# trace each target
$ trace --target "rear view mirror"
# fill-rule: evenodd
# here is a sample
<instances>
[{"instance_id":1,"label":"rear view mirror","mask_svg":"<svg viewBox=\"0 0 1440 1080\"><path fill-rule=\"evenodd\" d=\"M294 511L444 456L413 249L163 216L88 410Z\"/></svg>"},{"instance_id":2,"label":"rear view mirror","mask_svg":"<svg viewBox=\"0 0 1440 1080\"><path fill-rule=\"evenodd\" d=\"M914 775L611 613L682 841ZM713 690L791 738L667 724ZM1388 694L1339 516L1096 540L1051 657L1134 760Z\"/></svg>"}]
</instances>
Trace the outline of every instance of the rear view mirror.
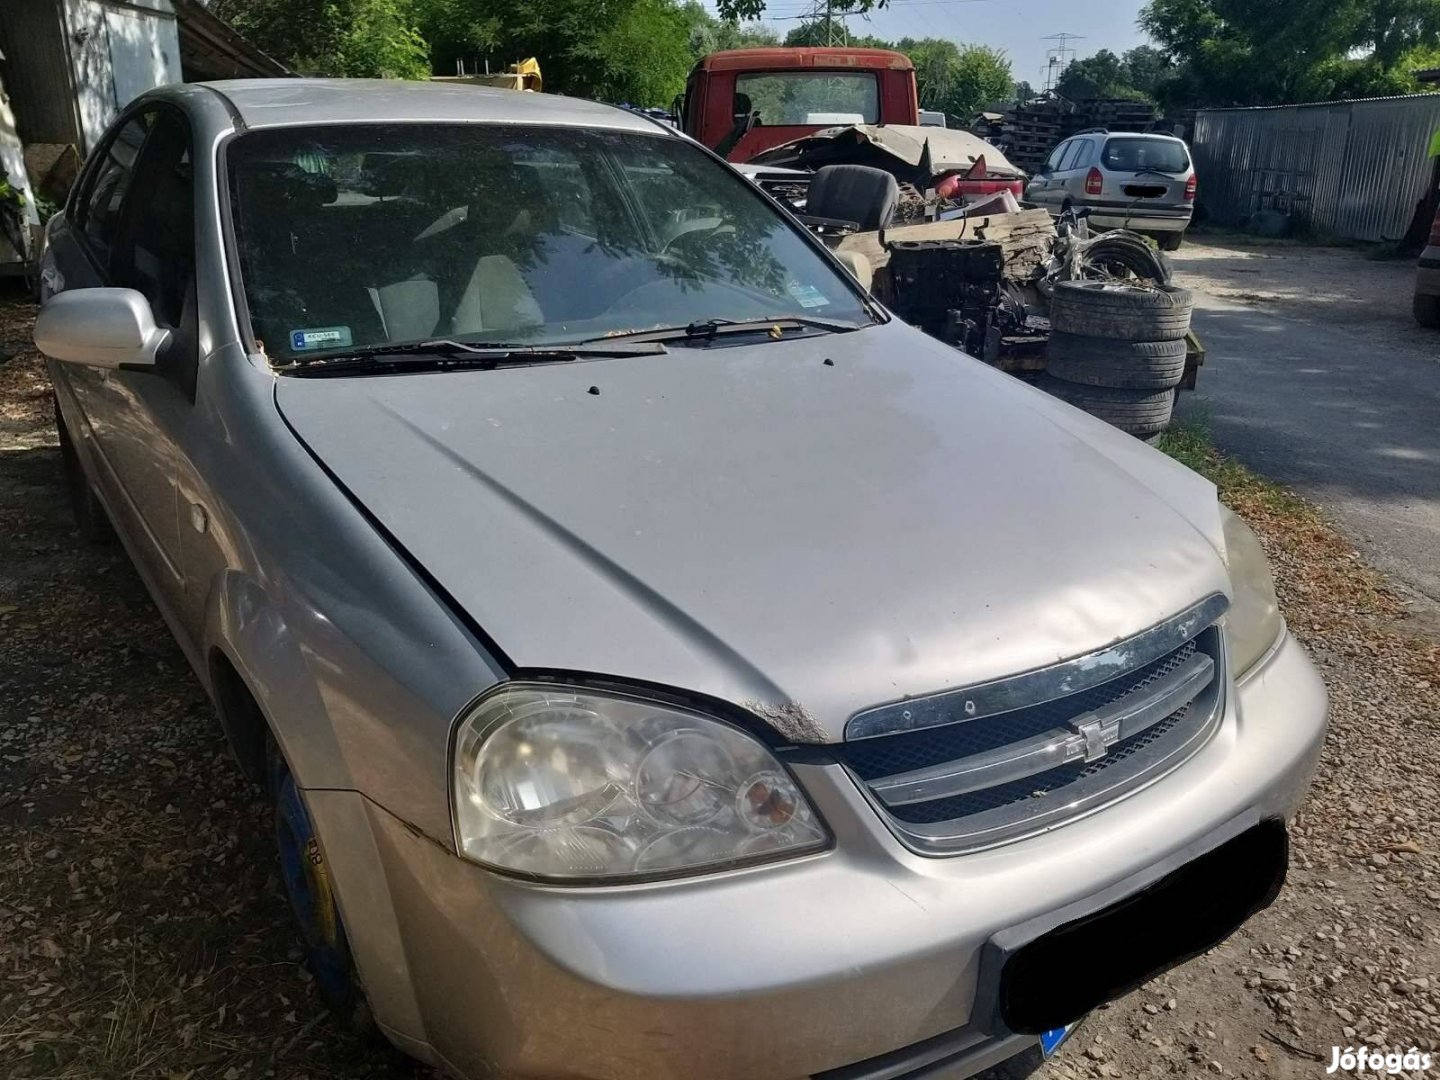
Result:
<instances>
[{"instance_id":1,"label":"rear view mirror","mask_svg":"<svg viewBox=\"0 0 1440 1080\"><path fill-rule=\"evenodd\" d=\"M149 303L143 295L133 289L97 287L70 290L53 296L39 312L34 329L34 343L43 354L52 359L110 369L153 369L158 355L170 338L170 331L157 326Z\"/></svg>"}]
</instances>

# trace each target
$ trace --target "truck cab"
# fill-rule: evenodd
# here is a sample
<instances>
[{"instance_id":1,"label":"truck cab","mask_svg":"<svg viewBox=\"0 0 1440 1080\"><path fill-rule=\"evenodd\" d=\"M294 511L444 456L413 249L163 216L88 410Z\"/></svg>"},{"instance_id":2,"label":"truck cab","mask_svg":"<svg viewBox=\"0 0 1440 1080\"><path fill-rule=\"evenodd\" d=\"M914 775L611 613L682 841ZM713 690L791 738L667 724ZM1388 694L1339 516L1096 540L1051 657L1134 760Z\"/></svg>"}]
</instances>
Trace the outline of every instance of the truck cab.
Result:
<instances>
[{"instance_id":1,"label":"truck cab","mask_svg":"<svg viewBox=\"0 0 1440 1080\"><path fill-rule=\"evenodd\" d=\"M860 48L762 48L715 52L701 59L690 72L680 111L682 130L733 162L744 162L765 150L829 127L854 124L916 124L920 121L913 63L905 55L887 50Z\"/></svg>"}]
</instances>

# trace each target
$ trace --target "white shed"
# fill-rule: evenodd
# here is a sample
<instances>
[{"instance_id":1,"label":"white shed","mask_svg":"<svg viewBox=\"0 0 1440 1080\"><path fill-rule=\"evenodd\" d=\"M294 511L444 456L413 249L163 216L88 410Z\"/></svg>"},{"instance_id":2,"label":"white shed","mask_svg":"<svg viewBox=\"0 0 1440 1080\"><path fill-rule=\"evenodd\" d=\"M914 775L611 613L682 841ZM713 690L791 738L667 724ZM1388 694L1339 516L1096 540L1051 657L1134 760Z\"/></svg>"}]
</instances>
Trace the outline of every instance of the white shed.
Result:
<instances>
[{"instance_id":1,"label":"white shed","mask_svg":"<svg viewBox=\"0 0 1440 1080\"><path fill-rule=\"evenodd\" d=\"M181 81L181 57L175 13L171 0L7 0L0 4L0 48L5 54L4 76L18 127L26 143L74 144L82 156L92 148L107 125L127 102L154 86Z\"/></svg>"}]
</instances>

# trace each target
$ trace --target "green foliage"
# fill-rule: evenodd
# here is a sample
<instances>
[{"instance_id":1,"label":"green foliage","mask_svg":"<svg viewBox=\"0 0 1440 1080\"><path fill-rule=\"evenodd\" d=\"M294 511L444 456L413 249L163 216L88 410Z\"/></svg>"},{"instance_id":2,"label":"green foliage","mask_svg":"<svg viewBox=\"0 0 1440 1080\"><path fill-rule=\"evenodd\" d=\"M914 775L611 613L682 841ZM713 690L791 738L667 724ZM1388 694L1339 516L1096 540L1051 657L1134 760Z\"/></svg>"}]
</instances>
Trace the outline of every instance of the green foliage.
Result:
<instances>
[{"instance_id":1,"label":"green foliage","mask_svg":"<svg viewBox=\"0 0 1440 1080\"><path fill-rule=\"evenodd\" d=\"M427 43L417 29L414 7L406 0L216 0L213 9L255 44L302 74L356 77L426 78L430 74Z\"/></svg>"},{"instance_id":2,"label":"green foliage","mask_svg":"<svg viewBox=\"0 0 1440 1080\"><path fill-rule=\"evenodd\" d=\"M668 0L637 0L611 26L604 28L595 40L597 76L591 88L591 96L604 100L649 105L668 105L675 95L683 91L686 75L694 59L690 48L691 28L683 12Z\"/></svg>"},{"instance_id":3,"label":"green foliage","mask_svg":"<svg viewBox=\"0 0 1440 1080\"><path fill-rule=\"evenodd\" d=\"M722 19L739 20L754 20L760 18L766 7L766 0L717 0L717 11ZM861 14L877 8L885 8L890 0L847 0L843 5L843 12L853 14Z\"/></svg>"},{"instance_id":4,"label":"green foliage","mask_svg":"<svg viewBox=\"0 0 1440 1080\"><path fill-rule=\"evenodd\" d=\"M780 45L780 39L776 32L759 24L744 26L734 20L718 20L697 0L689 0L680 9L687 23L689 51L694 60L716 51Z\"/></svg>"},{"instance_id":5,"label":"green foliage","mask_svg":"<svg viewBox=\"0 0 1440 1080\"><path fill-rule=\"evenodd\" d=\"M917 39L903 38L892 47L909 56L916 69L917 88L921 108L944 112L952 125L967 125L975 113L989 103L1009 96L1012 90L1010 63L1000 51L981 45L958 45L952 41L934 38Z\"/></svg>"},{"instance_id":6,"label":"green foliage","mask_svg":"<svg viewBox=\"0 0 1440 1080\"><path fill-rule=\"evenodd\" d=\"M1057 80L1056 89L1060 95L1072 101L1081 101L1093 98L1151 100L1158 85L1174 71L1174 67L1160 51L1150 46L1138 46L1120 56L1109 50L1101 50L1089 58L1073 60Z\"/></svg>"},{"instance_id":7,"label":"green foliage","mask_svg":"<svg viewBox=\"0 0 1440 1080\"><path fill-rule=\"evenodd\" d=\"M892 43L871 35L857 35L850 33L842 18L836 17L828 21L823 18L801 22L785 36L784 45L788 47L823 47L831 45L860 48L893 48Z\"/></svg>"},{"instance_id":8,"label":"green foliage","mask_svg":"<svg viewBox=\"0 0 1440 1080\"><path fill-rule=\"evenodd\" d=\"M8 210L17 213L27 205L27 201L21 190L15 187L0 172L0 210Z\"/></svg>"},{"instance_id":9,"label":"green foliage","mask_svg":"<svg viewBox=\"0 0 1440 1080\"><path fill-rule=\"evenodd\" d=\"M1440 0L1151 0L1140 14L1140 23L1176 67L1154 83L1151 92L1170 108L1269 104L1414 92L1421 89L1411 72L1440 50Z\"/></svg>"}]
</instances>

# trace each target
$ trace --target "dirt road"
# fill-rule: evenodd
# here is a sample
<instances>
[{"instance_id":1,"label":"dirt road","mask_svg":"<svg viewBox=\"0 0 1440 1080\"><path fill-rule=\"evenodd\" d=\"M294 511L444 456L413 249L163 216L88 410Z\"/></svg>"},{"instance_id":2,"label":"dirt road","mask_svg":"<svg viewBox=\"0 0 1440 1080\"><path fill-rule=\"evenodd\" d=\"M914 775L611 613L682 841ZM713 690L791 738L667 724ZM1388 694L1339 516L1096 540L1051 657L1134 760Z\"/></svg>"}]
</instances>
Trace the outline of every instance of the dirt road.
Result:
<instances>
[{"instance_id":1,"label":"dirt road","mask_svg":"<svg viewBox=\"0 0 1440 1080\"><path fill-rule=\"evenodd\" d=\"M1419 328L1409 314L1414 268L1408 260L1381 260L1354 249L1204 241L1188 244L1172 258L1180 281L1201 291L1194 323L1210 353L1197 393L1182 395L1181 415L1205 414L1218 444L1264 474L1288 484L1327 507L1371 561L1423 598L1440 629L1440 332Z\"/></svg>"},{"instance_id":2,"label":"dirt road","mask_svg":"<svg viewBox=\"0 0 1440 1080\"><path fill-rule=\"evenodd\" d=\"M375 1043L338 1030L323 1013L299 960L277 878L267 815L232 765L202 694L122 554L80 546L65 505L43 371L33 354L23 350L0 366L0 1076L20 1080L251 1080L417 1080L430 1074ZM1333 1044L1440 1048L1440 838L1435 748L1440 742L1440 653L1415 640L1397 602L1331 530L1272 492L1240 478L1228 481L1227 497L1255 525L1275 560L1286 616L1322 666L1335 705L1332 735L1313 797L1294 828L1294 871L1280 900L1228 943L1096 1014L1042 1074L1045 1079L1210 1074L1273 1078L1321 1077ZM29 310L0 296L0 348L25 342Z\"/></svg>"}]
</instances>

